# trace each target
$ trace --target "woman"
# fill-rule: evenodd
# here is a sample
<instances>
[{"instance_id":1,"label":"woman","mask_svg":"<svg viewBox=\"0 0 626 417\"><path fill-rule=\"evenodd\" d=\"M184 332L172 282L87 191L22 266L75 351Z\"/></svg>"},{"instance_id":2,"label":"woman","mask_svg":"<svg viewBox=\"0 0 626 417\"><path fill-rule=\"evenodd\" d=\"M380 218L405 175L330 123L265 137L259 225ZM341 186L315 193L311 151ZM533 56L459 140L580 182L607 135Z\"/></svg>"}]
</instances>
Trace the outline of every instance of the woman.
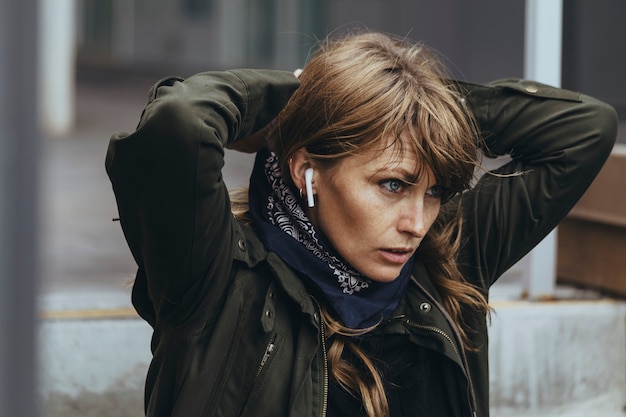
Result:
<instances>
[{"instance_id":1,"label":"woman","mask_svg":"<svg viewBox=\"0 0 626 417\"><path fill-rule=\"evenodd\" d=\"M520 80L503 80L486 86L448 81L425 48L383 34L365 33L326 43L304 68L298 79L288 72L243 70L197 74L186 80L168 77L153 88L136 132L112 137L105 164L117 198L122 227L139 268L133 290L133 303L140 315L154 328L152 361L146 383L146 416L488 416L487 299L489 286L554 228L583 193L608 156L617 133L614 109L588 96ZM221 175L224 147L258 152L250 183L249 203L238 198L231 203ZM513 160L471 186L478 149L490 156L510 154Z\"/></svg>"}]
</instances>

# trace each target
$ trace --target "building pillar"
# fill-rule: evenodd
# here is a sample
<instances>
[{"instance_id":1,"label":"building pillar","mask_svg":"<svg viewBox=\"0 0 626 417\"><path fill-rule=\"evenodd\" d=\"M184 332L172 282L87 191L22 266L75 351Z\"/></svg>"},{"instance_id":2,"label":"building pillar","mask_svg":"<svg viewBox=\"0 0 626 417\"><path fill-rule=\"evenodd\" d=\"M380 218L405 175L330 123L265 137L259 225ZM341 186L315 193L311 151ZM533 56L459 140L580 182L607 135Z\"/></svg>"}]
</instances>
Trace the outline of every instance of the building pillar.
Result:
<instances>
[{"instance_id":1,"label":"building pillar","mask_svg":"<svg viewBox=\"0 0 626 417\"><path fill-rule=\"evenodd\" d=\"M526 0L525 30L524 77L533 80L558 87L561 85L562 16L563 12L562 0ZM521 261L522 272L527 296L532 299L550 298L554 296L556 280L557 233L555 229L542 242Z\"/></svg>"},{"instance_id":2,"label":"building pillar","mask_svg":"<svg viewBox=\"0 0 626 417\"><path fill-rule=\"evenodd\" d=\"M36 212L39 138L37 104L37 56L38 0L0 0L0 97L0 364L0 416L38 416L35 385L35 295L38 255L36 236L38 223Z\"/></svg>"},{"instance_id":3,"label":"building pillar","mask_svg":"<svg viewBox=\"0 0 626 417\"><path fill-rule=\"evenodd\" d=\"M43 131L52 136L57 136L65 134L74 126L75 116L75 83L76 29L76 0L39 0L40 14L39 37L41 66L39 75L40 91L40 121Z\"/></svg>"}]
</instances>

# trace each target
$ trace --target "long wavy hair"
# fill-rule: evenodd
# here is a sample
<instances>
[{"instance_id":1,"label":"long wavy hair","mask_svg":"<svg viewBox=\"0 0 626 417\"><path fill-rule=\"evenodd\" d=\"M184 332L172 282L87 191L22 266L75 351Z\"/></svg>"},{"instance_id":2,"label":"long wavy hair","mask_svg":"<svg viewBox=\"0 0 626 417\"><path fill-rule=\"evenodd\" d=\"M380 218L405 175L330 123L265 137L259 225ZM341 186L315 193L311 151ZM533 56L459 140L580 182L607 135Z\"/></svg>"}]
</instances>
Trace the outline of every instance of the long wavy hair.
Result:
<instances>
[{"instance_id":1,"label":"long wavy hair","mask_svg":"<svg viewBox=\"0 0 626 417\"><path fill-rule=\"evenodd\" d=\"M430 168L444 192L440 214L419 247L418 252L443 300L444 307L459 327L466 349L471 349L468 334L471 330L463 320L462 310L469 307L475 311L489 312L488 303L480 290L465 281L456 262L461 240L462 221L459 200L451 198L469 188L477 165L477 144L479 136L474 122L462 98L446 75L440 63L426 46L381 33L360 33L324 41L305 66L299 77L301 84L276 119L268 135L268 142L280 160L283 178L291 182L288 160L301 147L321 166L330 167L341 159L364 151L392 146L399 157L408 152L418 156L421 166ZM346 390L361 400L369 417L388 416L388 405L381 376L373 363L351 338L364 332L346 329L324 309L323 314L329 340L328 359L332 377ZM342 359L346 348L362 363L354 364Z\"/></svg>"}]
</instances>

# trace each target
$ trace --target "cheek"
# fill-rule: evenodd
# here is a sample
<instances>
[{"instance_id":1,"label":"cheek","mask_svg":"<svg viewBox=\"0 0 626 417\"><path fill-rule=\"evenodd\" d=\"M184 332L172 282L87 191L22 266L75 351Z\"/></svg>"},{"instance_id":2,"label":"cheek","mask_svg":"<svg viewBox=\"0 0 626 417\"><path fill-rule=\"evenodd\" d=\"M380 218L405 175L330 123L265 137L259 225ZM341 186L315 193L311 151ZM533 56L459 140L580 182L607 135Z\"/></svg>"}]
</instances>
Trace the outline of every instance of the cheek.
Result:
<instances>
[{"instance_id":1,"label":"cheek","mask_svg":"<svg viewBox=\"0 0 626 417\"><path fill-rule=\"evenodd\" d=\"M354 190L349 193L344 193L341 199L341 203L337 205L337 209L345 219L355 226L363 229L362 231L369 229L376 225L377 220L382 220L385 216L387 207L371 189L362 186L359 191Z\"/></svg>"},{"instance_id":2,"label":"cheek","mask_svg":"<svg viewBox=\"0 0 626 417\"><path fill-rule=\"evenodd\" d=\"M434 203L432 207L427 208L427 214L426 212L427 219L427 223L428 229L430 229L436 220L440 212L440 204L438 201L435 205Z\"/></svg>"},{"instance_id":3,"label":"cheek","mask_svg":"<svg viewBox=\"0 0 626 417\"><path fill-rule=\"evenodd\" d=\"M369 195L368 190L364 187L350 187L349 189L343 188L333 185L326 190L321 198L319 206L319 221L323 233L335 241L338 239L350 240L364 238L381 217L381 208L375 205L375 196Z\"/></svg>"}]
</instances>

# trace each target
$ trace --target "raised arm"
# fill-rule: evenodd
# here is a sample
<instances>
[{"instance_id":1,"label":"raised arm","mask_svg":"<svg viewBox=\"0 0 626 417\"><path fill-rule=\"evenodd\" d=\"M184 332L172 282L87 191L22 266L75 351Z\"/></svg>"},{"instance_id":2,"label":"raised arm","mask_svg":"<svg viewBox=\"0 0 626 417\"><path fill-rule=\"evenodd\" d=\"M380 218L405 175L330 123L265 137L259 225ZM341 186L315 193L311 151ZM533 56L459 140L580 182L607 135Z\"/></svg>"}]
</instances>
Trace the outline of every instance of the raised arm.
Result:
<instances>
[{"instance_id":1,"label":"raised arm","mask_svg":"<svg viewBox=\"0 0 626 417\"><path fill-rule=\"evenodd\" d=\"M510 155L513 160L491 174L485 174L473 190L463 195L465 242L461 263L466 268L478 269L481 286L489 286L544 238L565 216L591 183L610 153L616 137L617 119L614 109L608 105L588 96L530 81L509 79L484 86L463 83L460 88L465 91L468 104L475 116L484 139L483 151L489 156Z\"/></svg>"},{"instance_id":2,"label":"raised arm","mask_svg":"<svg viewBox=\"0 0 626 417\"><path fill-rule=\"evenodd\" d=\"M139 268L133 292L133 300L141 315L152 324L157 316L177 324L190 320L202 299L204 309L210 309L206 302L206 294L211 293L216 304L227 286L238 239L242 233L230 212L230 204L221 173L225 146L262 128L276 116L298 85L297 79L290 72L242 70L202 73L183 80L179 78L164 79L153 88L137 129L134 133L113 135L106 158L106 168L116 196L121 224L127 241Z\"/></svg>"}]
</instances>

